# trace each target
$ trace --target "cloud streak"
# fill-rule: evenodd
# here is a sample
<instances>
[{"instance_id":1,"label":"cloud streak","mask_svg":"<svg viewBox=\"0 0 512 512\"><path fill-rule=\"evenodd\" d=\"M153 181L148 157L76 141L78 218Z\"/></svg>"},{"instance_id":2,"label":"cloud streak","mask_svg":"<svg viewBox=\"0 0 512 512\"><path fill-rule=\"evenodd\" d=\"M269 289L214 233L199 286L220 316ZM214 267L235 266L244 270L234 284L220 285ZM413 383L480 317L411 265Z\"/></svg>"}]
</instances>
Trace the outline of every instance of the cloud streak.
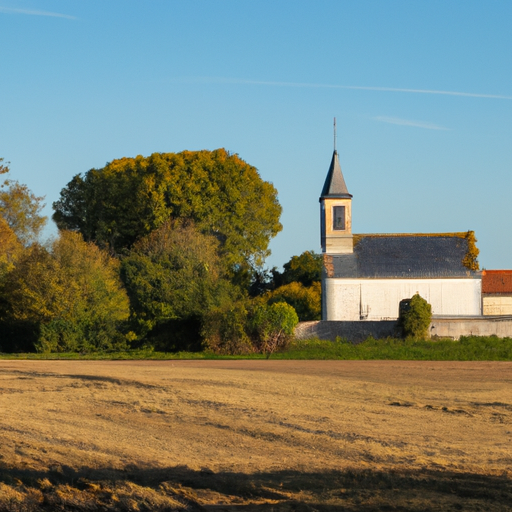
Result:
<instances>
[{"instance_id":1,"label":"cloud streak","mask_svg":"<svg viewBox=\"0 0 512 512\"><path fill-rule=\"evenodd\" d=\"M258 85L280 87L311 88L335 89L387 92L396 92L418 94L441 95L464 97L493 99L508 100L512 100L512 96L465 92L457 91L449 91L429 89L394 88L388 87L366 86L345 85L310 83L284 82L264 81L211 77L204 77L200 78L182 79L179 81L190 82L216 83L250 85Z\"/></svg>"},{"instance_id":2,"label":"cloud streak","mask_svg":"<svg viewBox=\"0 0 512 512\"><path fill-rule=\"evenodd\" d=\"M390 124L420 128L434 130L441 130L445 131L450 129L437 125L430 123L423 122L403 119L391 117L383 117L379 116L372 119L382 122Z\"/></svg>"},{"instance_id":3,"label":"cloud streak","mask_svg":"<svg viewBox=\"0 0 512 512\"><path fill-rule=\"evenodd\" d=\"M37 16L41 16L54 17L74 20L78 19L74 16L52 12L36 10L26 9L9 8L5 7L0 7L0 13L15 14L20 14Z\"/></svg>"}]
</instances>

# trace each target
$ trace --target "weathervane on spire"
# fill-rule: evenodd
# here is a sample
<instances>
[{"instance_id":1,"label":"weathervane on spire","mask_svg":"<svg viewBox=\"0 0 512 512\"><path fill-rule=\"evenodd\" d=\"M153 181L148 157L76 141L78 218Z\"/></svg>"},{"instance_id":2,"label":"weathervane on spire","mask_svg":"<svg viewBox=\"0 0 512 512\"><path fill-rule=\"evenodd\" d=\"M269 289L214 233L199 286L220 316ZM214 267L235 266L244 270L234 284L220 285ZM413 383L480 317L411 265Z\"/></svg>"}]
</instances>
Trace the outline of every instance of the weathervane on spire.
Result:
<instances>
[{"instance_id":1,"label":"weathervane on spire","mask_svg":"<svg viewBox=\"0 0 512 512\"><path fill-rule=\"evenodd\" d=\"M334 151L336 151L336 136L337 138L336 131L336 119L334 116Z\"/></svg>"}]
</instances>

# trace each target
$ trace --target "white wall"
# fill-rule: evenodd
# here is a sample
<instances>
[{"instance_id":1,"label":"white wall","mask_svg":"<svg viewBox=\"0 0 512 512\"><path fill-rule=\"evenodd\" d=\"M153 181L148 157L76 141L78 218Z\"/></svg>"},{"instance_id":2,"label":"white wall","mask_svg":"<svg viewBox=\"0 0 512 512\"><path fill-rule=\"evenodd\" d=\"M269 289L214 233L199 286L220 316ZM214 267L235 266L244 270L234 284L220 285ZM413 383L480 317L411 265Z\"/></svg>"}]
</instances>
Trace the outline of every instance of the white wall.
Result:
<instances>
[{"instance_id":1,"label":"white wall","mask_svg":"<svg viewBox=\"0 0 512 512\"><path fill-rule=\"evenodd\" d=\"M481 279L347 279L327 278L323 283L325 296L323 320L385 320L398 318L398 311L400 300L410 298L417 292L432 305L432 315L474 316L481 315Z\"/></svg>"},{"instance_id":2,"label":"white wall","mask_svg":"<svg viewBox=\"0 0 512 512\"><path fill-rule=\"evenodd\" d=\"M512 296L483 296L483 315L512 315Z\"/></svg>"}]
</instances>

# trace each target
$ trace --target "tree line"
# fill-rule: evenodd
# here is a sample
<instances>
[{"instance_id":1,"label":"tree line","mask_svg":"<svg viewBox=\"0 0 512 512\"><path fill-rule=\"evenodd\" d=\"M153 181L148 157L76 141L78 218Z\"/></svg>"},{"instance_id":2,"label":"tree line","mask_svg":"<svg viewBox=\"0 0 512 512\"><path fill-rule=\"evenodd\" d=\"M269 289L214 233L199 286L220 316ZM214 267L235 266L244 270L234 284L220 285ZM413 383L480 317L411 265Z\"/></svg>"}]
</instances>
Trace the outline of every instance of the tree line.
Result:
<instances>
[{"instance_id":1,"label":"tree line","mask_svg":"<svg viewBox=\"0 0 512 512\"><path fill-rule=\"evenodd\" d=\"M279 221L281 210L275 186L261 179L257 170L235 154L220 149L213 151L187 151L117 159L100 168L76 175L61 191L59 200L53 204L53 218L59 229L58 237L42 243L40 235L47 219L42 214L43 198L35 196L27 186L9 178L9 167L0 158L0 173L4 178L0 186L0 351L84 352L147 347L167 351L208 349L219 353L272 352L288 341L298 320L312 320L320 318L320 256L308 251L291 259L280 273L277 269L263 270L269 242L282 228Z\"/></svg>"}]
</instances>

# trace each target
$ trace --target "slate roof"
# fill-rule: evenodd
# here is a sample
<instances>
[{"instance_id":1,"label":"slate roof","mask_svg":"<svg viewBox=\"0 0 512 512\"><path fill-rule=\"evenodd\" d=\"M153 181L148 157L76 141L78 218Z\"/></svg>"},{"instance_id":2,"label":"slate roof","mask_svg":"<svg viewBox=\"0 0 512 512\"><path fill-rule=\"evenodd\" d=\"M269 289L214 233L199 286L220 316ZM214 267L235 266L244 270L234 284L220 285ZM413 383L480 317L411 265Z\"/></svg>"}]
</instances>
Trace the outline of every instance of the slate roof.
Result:
<instances>
[{"instance_id":1,"label":"slate roof","mask_svg":"<svg viewBox=\"0 0 512 512\"><path fill-rule=\"evenodd\" d=\"M322 191L320 199L327 197L334 198L353 198L349 193L344 179L339 161L337 150L334 150L330 166Z\"/></svg>"},{"instance_id":2,"label":"slate roof","mask_svg":"<svg viewBox=\"0 0 512 512\"><path fill-rule=\"evenodd\" d=\"M492 270L488 271L484 270L482 273L482 293L486 294L512 294L512 270Z\"/></svg>"},{"instance_id":3,"label":"slate roof","mask_svg":"<svg viewBox=\"0 0 512 512\"><path fill-rule=\"evenodd\" d=\"M425 234L354 235L354 253L342 255L324 255L324 262L326 277L345 278L443 278L466 277L477 276L476 272L471 271L463 265L463 260L468 251L468 241L459 233L451 234Z\"/></svg>"}]
</instances>

